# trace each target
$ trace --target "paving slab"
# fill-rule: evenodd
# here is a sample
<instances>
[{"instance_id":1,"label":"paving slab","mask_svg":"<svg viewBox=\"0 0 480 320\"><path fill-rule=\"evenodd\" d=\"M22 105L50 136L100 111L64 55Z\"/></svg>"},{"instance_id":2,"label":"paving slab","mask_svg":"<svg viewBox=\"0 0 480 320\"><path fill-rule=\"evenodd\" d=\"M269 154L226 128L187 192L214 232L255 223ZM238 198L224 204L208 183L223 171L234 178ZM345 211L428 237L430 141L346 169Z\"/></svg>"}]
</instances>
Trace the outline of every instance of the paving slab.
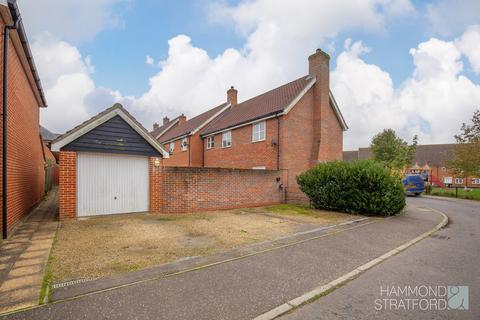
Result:
<instances>
[{"instance_id":1,"label":"paving slab","mask_svg":"<svg viewBox=\"0 0 480 320\"><path fill-rule=\"evenodd\" d=\"M46 197L28 216L15 231L11 237L0 244L0 313L7 312L39 304L38 303L45 269L51 247L58 227L57 214L57 189L53 188Z\"/></svg>"}]
</instances>

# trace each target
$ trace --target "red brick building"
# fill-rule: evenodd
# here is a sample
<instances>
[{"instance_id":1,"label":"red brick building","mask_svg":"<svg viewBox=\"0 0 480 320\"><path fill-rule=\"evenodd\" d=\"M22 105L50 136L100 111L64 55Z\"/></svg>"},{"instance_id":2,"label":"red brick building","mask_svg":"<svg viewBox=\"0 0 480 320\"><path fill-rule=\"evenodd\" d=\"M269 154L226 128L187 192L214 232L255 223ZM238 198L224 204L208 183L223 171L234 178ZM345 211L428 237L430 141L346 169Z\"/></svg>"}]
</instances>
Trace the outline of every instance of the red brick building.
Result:
<instances>
[{"instance_id":1,"label":"red brick building","mask_svg":"<svg viewBox=\"0 0 480 320\"><path fill-rule=\"evenodd\" d=\"M463 187L480 188L480 177L463 177L455 174L449 169L447 164L453 157L453 149L456 144L432 144L430 145L418 145L416 151L413 162L413 165L405 170L409 173L414 173L424 175L433 185L440 186ZM359 160L371 158L372 154L370 148L360 148L355 151L345 151L343 154L343 160L348 161Z\"/></svg>"},{"instance_id":2,"label":"red brick building","mask_svg":"<svg viewBox=\"0 0 480 320\"><path fill-rule=\"evenodd\" d=\"M214 108L187 121L183 115L171 122L165 119L162 126L155 125L152 133L170 152L170 158L163 161L166 166L182 166L282 170L286 173L288 189L288 201L302 201L306 199L295 181L297 175L319 162L342 159L343 139L343 131L348 128L329 88L329 56L320 49L308 58L308 74L298 79L242 102L237 102L237 90L232 87L227 91L227 101Z\"/></svg>"},{"instance_id":3,"label":"red brick building","mask_svg":"<svg viewBox=\"0 0 480 320\"><path fill-rule=\"evenodd\" d=\"M2 197L7 198L6 222L0 217L2 226L6 225L8 230L12 229L19 220L29 212L31 208L41 200L44 194L45 175L43 147L39 130L39 107L46 107L46 102L21 20L20 19L16 29L9 29L8 50L8 67L7 142L7 190L6 194L1 190ZM20 14L15 1L9 0L0 3L0 27L3 31L5 25L13 25L15 20L19 18ZM4 65L3 55L1 55L0 65ZM2 40L2 53L4 49ZM4 85L2 77L2 86Z\"/></svg>"}]
</instances>

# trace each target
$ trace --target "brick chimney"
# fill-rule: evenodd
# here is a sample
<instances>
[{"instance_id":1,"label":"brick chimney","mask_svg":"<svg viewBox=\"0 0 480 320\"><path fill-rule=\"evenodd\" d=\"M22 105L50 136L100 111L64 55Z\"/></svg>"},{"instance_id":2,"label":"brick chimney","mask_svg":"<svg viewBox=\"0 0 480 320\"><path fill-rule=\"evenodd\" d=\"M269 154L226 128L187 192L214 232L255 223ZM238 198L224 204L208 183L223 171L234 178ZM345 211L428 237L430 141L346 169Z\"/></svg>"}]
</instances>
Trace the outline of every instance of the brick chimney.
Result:
<instances>
[{"instance_id":1,"label":"brick chimney","mask_svg":"<svg viewBox=\"0 0 480 320\"><path fill-rule=\"evenodd\" d=\"M155 122L153 125L153 130L157 130L159 128L159 124Z\"/></svg>"},{"instance_id":2,"label":"brick chimney","mask_svg":"<svg viewBox=\"0 0 480 320\"><path fill-rule=\"evenodd\" d=\"M169 123L170 121L170 120L166 115L163 119L163 125L165 125Z\"/></svg>"},{"instance_id":3,"label":"brick chimney","mask_svg":"<svg viewBox=\"0 0 480 320\"><path fill-rule=\"evenodd\" d=\"M338 155L331 150L333 145L338 143L342 144L342 137L339 142L333 140L339 140L337 132L338 124L336 117L330 106L329 97L329 66L330 56L318 48L316 52L308 57L308 61L309 75L316 78L316 82L313 88L314 111L313 116L314 137L311 160L313 165L319 162L337 159Z\"/></svg>"},{"instance_id":4,"label":"brick chimney","mask_svg":"<svg viewBox=\"0 0 480 320\"><path fill-rule=\"evenodd\" d=\"M183 114L181 114L178 119L179 119L179 120L178 124L180 125L186 122L186 116Z\"/></svg>"},{"instance_id":5,"label":"brick chimney","mask_svg":"<svg viewBox=\"0 0 480 320\"><path fill-rule=\"evenodd\" d=\"M235 86L231 86L229 90L227 92L227 103L228 101L231 105L231 107L235 107L237 104L237 95L238 91L233 87Z\"/></svg>"}]
</instances>

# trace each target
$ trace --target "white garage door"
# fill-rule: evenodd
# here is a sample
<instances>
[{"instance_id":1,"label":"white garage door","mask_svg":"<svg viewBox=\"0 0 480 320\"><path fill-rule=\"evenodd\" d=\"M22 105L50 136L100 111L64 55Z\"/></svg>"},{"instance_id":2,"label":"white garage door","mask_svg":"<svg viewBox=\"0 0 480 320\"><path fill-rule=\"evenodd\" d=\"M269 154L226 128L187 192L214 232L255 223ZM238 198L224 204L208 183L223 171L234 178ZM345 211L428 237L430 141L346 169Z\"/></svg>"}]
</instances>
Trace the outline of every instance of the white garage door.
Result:
<instances>
[{"instance_id":1,"label":"white garage door","mask_svg":"<svg viewBox=\"0 0 480 320\"><path fill-rule=\"evenodd\" d=\"M121 155L94 153L79 153L77 163L77 213L78 217L87 216L148 211L149 203L149 168L148 157L140 156Z\"/></svg>"}]
</instances>

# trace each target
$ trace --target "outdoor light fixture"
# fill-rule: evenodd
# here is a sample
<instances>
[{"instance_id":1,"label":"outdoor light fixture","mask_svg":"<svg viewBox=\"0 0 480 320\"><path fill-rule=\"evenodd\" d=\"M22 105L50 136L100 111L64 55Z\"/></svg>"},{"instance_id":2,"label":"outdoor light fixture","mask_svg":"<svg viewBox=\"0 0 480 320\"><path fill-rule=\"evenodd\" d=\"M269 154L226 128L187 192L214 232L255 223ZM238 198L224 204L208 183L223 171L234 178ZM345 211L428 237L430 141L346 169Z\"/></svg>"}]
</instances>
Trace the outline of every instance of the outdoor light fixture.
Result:
<instances>
[{"instance_id":1,"label":"outdoor light fixture","mask_svg":"<svg viewBox=\"0 0 480 320\"><path fill-rule=\"evenodd\" d=\"M157 167L161 166L160 165L160 160L157 158L155 158L154 162L154 166Z\"/></svg>"}]
</instances>

